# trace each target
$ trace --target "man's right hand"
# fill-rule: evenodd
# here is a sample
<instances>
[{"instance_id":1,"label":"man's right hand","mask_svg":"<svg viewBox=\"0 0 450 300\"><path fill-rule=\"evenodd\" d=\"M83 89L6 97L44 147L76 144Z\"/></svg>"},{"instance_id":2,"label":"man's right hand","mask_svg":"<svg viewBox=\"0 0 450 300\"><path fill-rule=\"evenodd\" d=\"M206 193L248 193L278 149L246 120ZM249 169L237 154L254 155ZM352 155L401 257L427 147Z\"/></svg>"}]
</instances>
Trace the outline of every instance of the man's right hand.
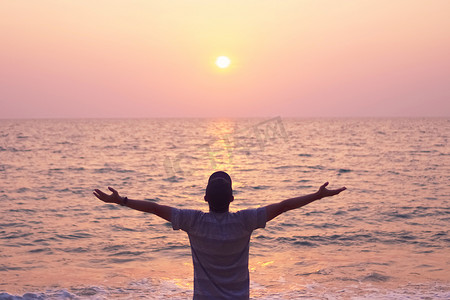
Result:
<instances>
[{"instance_id":1,"label":"man's right hand","mask_svg":"<svg viewBox=\"0 0 450 300\"><path fill-rule=\"evenodd\" d=\"M318 197L321 198L332 196L336 195L345 190L346 190L346 187L344 187L337 189L330 190L325 187L330 183L326 182L320 187L317 193Z\"/></svg>"},{"instance_id":2,"label":"man's right hand","mask_svg":"<svg viewBox=\"0 0 450 300\"><path fill-rule=\"evenodd\" d=\"M290 210L299 208L310 203L314 201L322 198L336 195L345 190L346 188L344 187L337 189L330 190L326 188L328 181L321 186L317 192L310 194L298 197L287 199L283 201L266 206L267 221L269 221L281 214L285 212Z\"/></svg>"}]
</instances>

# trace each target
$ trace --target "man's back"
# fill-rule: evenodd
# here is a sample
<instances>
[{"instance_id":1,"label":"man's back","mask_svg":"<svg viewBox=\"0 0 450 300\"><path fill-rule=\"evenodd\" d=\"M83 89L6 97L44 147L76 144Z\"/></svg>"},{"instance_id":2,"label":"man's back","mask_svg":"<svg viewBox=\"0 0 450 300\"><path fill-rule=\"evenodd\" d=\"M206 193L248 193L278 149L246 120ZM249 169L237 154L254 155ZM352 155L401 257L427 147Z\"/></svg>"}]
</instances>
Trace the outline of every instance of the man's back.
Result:
<instances>
[{"instance_id":1,"label":"man's back","mask_svg":"<svg viewBox=\"0 0 450 300\"><path fill-rule=\"evenodd\" d=\"M204 198L208 203L210 213L193 210L182 210L150 201L128 199L127 197L121 197L115 189L108 187L112 194L108 195L98 189L94 189L94 195L99 199L107 203L115 203L141 211L154 214L171 223L174 230L182 229L188 233L190 241L194 267L194 299L249 299L249 277L248 266L249 242L252 231L258 228L264 228L267 222L287 211L299 208L319 199L336 195L345 190L345 187L332 190L327 189L328 182L324 183L317 192L276 202L257 209L252 209L229 213L229 204L234 201L231 178L228 174L220 170L212 174L209 179Z\"/></svg>"},{"instance_id":2,"label":"man's back","mask_svg":"<svg viewBox=\"0 0 450 300\"><path fill-rule=\"evenodd\" d=\"M234 213L216 213L212 212L206 213L194 210L188 210L172 209L172 225L174 230L180 229L187 232L190 240L194 269L194 299L249 299L249 275L248 268L249 242L252 231L258 228L264 228L267 220L265 208L238 211Z\"/></svg>"}]
</instances>

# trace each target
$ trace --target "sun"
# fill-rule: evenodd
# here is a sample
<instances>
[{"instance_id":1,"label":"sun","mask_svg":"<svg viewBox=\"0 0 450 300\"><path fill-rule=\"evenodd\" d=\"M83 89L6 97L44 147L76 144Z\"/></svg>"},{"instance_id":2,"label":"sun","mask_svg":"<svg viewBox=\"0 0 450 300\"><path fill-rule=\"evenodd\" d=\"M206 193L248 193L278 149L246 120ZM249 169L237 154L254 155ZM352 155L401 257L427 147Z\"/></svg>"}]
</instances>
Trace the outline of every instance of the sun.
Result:
<instances>
[{"instance_id":1,"label":"sun","mask_svg":"<svg viewBox=\"0 0 450 300\"><path fill-rule=\"evenodd\" d=\"M217 58L215 64L220 68L226 68L230 66L231 60L226 56L220 56L218 57Z\"/></svg>"}]
</instances>

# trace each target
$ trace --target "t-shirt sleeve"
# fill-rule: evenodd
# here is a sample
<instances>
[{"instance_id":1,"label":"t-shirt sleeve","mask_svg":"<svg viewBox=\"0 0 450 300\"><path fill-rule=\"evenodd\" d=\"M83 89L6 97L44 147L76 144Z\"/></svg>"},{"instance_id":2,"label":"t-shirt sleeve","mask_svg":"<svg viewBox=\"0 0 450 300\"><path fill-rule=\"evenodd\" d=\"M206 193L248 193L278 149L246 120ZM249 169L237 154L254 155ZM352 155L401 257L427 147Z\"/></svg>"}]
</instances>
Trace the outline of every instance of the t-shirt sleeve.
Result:
<instances>
[{"instance_id":1,"label":"t-shirt sleeve","mask_svg":"<svg viewBox=\"0 0 450 300\"><path fill-rule=\"evenodd\" d=\"M267 218L266 215L266 211L265 207L259 207L261 208L253 209L249 209L241 211L242 212L243 216L244 225L247 230L252 231L259 228L265 228Z\"/></svg>"},{"instance_id":2,"label":"t-shirt sleeve","mask_svg":"<svg viewBox=\"0 0 450 300\"><path fill-rule=\"evenodd\" d=\"M195 222L197 221L200 216L199 215L203 212L195 210L183 209L172 208L172 210L171 221L173 230L178 230L180 229L187 232L193 227Z\"/></svg>"}]
</instances>

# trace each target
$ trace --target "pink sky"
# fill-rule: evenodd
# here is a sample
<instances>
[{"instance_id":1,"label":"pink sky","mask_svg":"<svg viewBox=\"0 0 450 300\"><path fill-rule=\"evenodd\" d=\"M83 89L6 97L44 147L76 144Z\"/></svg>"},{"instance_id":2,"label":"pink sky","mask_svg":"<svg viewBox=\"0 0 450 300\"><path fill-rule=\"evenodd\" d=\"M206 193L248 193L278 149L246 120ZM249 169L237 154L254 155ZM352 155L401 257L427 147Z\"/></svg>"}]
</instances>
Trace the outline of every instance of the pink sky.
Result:
<instances>
[{"instance_id":1,"label":"pink sky","mask_svg":"<svg viewBox=\"0 0 450 300\"><path fill-rule=\"evenodd\" d=\"M293 117L383 117L450 116L450 0L363 1L307 0L283 1L152 1L146 0L100 1L22 1L2 0L0 6L0 118L169 117L261 117L272 116ZM215 57L226 54L233 61L229 68L221 70L214 65Z\"/></svg>"}]
</instances>

